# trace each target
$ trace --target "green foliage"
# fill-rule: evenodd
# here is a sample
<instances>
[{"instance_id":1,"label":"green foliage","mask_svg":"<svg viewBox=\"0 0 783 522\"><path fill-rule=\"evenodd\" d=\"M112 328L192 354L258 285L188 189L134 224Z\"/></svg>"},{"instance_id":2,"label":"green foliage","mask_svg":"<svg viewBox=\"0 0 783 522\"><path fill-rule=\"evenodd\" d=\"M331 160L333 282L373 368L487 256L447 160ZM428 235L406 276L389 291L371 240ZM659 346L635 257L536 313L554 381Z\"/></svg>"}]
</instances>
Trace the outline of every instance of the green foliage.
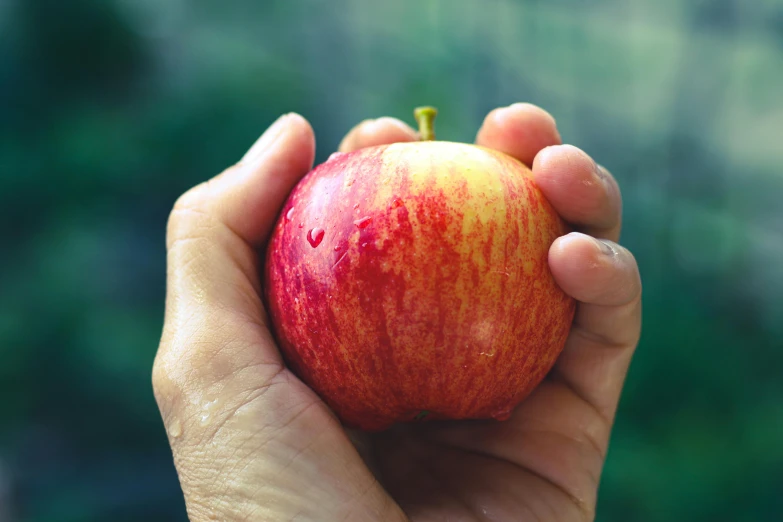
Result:
<instances>
[{"instance_id":1,"label":"green foliage","mask_svg":"<svg viewBox=\"0 0 783 522\"><path fill-rule=\"evenodd\" d=\"M639 259L645 287L644 335L628 379L602 483L598 521L773 521L783 510L783 343L783 219L780 138L783 133L783 3L777 0L757 2L609 1L598 6L580 1L445 0L335 3L312 0L220 3L111 0L10 0L0 3L0 386L0 519L13 521L186 520L176 476L151 391L150 370L161 329L164 288L164 225L169 208L181 192L232 164L279 113L298 110L312 122L318 135L318 160L325 159L348 129L361 119L389 114L412 122L412 107L431 103L439 108L438 138L471 141L484 114L495 106L528 100L553 112L566 141L585 148L617 175L625 196L625 242Z\"/></svg>"}]
</instances>

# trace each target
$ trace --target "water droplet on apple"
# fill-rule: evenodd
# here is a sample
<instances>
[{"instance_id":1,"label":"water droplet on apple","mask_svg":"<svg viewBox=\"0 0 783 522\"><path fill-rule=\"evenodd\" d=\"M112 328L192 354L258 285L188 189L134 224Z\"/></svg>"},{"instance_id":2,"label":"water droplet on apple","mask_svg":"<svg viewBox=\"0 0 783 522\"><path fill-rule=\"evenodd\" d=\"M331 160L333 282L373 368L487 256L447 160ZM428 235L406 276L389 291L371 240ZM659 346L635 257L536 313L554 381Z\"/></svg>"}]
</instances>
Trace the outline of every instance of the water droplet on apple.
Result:
<instances>
[{"instance_id":1,"label":"water droplet on apple","mask_svg":"<svg viewBox=\"0 0 783 522\"><path fill-rule=\"evenodd\" d=\"M395 209L400 207L403 205L403 201L398 197L395 197L392 201L389 208L391 209Z\"/></svg>"},{"instance_id":2,"label":"water droplet on apple","mask_svg":"<svg viewBox=\"0 0 783 522\"><path fill-rule=\"evenodd\" d=\"M324 237L325 232L322 228L316 227L309 230L307 235L307 239L313 248L316 248L322 241Z\"/></svg>"},{"instance_id":3,"label":"water droplet on apple","mask_svg":"<svg viewBox=\"0 0 783 522\"><path fill-rule=\"evenodd\" d=\"M287 212L285 216L285 218L286 222L290 222L292 219L294 213L295 207L291 207Z\"/></svg>"},{"instance_id":4,"label":"water droplet on apple","mask_svg":"<svg viewBox=\"0 0 783 522\"><path fill-rule=\"evenodd\" d=\"M368 244L369 243L365 242L361 244L361 248L363 249L367 248Z\"/></svg>"},{"instance_id":5,"label":"water droplet on apple","mask_svg":"<svg viewBox=\"0 0 783 522\"><path fill-rule=\"evenodd\" d=\"M334 251L338 251L340 250L340 246L339 245L335 245L333 249Z\"/></svg>"},{"instance_id":6,"label":"water droplet on apple","mask_svg":"<svg viewBox=\"0 0 783 522\"><path fill-rule=\"evenodd\" d=\"M301 228L299 229L303 228L304 224L303 226L303 223L299 223L298 228Z\"/></svg>"},{"instance_id":7,"label":"water droplet on apple","mask_svg":"<svg viewBox=\"0 0 783 522\"><path fill-rule=\"evenodd\" d=\"M299 302L298 296L297 298L296 296L294 300L297 305Z\"/></svg>"},{"instance_id":8,"label":"water droplet on apple","mask_svg":"<svg viewBox=\"0 0 783 522\"><path fill-rule=\"evenodd\" d=\"M355 210L358 210L359 208L359 203L357 203L353 205L353 209Z\"/></svg>"},{"instance_id":9,"label":"water droplet on apple","mask_svg":"<svg viewBox=\"0 0 783 522\"><path fill-rule=\"evenodd\" d=\"M339 152L333 152L329 157L327 161L330 161L343 155L345 153Z\"/></svg>"},{"instance_id":10,"label":"water droplet on apple","mask_svg":"<svg viewBox=\"0 0 783 522\"><path fill-rule=\"evenodd\" d=\"M354 224L357 228L362 229L366 228L370 223L373 219L369 216L366 216L354 221Z\"/></svg>"}]
</instances>

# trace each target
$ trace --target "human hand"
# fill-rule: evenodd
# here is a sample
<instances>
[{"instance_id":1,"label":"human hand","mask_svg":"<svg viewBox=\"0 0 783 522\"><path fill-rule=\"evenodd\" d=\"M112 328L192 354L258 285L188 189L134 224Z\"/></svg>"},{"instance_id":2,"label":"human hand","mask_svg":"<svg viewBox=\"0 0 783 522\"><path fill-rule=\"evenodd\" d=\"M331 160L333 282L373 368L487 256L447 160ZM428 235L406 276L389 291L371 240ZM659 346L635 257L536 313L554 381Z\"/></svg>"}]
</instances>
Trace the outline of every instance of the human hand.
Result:
<instances>
[{"instance_id":1,"label":"human hand","mask_svg":"<svg viewBox=\"0 0 783 522\"><path fill-rule=\"evenodd\" d=\"M516 410L509 421L460 421L404 425L373 435L346 432L325 404L285 367L272 337L259 291L264 247L283 202L294 185L312 166L315 140L310 126L298 115L285 115L263 135L238 164L181 196L171 214L167 230L168 274L165 327L153 371L154 390L166 427L191 521L208 520L481 520L580 521L593 519L597 489L619 396L641 326L640 281L634 257L618 244L622 202L616 181L577 148L561 145L553 118L539 108L519 104L490 112L478 133L476 143L510 154L533 167L536 183L561 216L580 230L558 239L550 248L549 263L557 283L580 302L565 349L547 378ZM369 146L418 139L414 130L398 120L386 118L360 123L344 138L339 150L345 152Z\"/></svg>"}]
</instances>

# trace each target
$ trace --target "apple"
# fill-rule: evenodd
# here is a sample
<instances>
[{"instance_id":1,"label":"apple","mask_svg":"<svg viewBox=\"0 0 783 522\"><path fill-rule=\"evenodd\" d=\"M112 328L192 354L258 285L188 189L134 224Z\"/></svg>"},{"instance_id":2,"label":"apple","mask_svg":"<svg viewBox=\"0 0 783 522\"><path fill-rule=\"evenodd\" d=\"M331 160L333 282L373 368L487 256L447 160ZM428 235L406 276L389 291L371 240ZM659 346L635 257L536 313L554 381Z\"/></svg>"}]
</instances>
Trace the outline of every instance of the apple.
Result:
<instances>
[{"instance_id":1,"label":"apple","mask_svg":"<svg viewBox=\"0 0 783 522\"><path fill-rule=\"evenodd\" d=\"M444 419L507 419L515 407L542 381L563 348L574 314L575 302L556 285L548 266L548 250L555 239L567 232L567 227L534 184L531 169L504 153L469 144L433 141L434 108L419 108L416 112L422 141L372 147L334 156L308 173L293 190L283 207L267 248L264 288L274 334L288 366L329 405L346 426L367 431L381 431L399 422Z\"/></svg>"}]
</instances>

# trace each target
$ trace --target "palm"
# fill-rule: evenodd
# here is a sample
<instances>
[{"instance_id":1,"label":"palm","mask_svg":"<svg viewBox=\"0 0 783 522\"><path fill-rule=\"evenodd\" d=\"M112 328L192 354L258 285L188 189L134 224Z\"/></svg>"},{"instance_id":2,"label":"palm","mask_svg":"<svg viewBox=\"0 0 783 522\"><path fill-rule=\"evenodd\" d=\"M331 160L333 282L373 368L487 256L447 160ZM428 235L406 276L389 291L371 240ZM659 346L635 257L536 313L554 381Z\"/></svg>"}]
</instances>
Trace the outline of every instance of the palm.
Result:
<instances>
[{"instance_id":1,"label":"palm","mask_svg":"<svg viewBox=\"0 0 783 522\"><path fill-rule=\"evenodd\" d=\"M319 456L337 456L347 471L336 476L311 476L299 478L313 483L356 481L356 467L367 467L377 479L377 485L362 479L351 487L365 495L368 488L385 490L413 522L433 520L482 521L568 522L592 520L598 484L610 427L609 421L594 407L574 392L560 377L557 368L516 410L508 421L462 421L401 424L381 433L346 432L316 395L286 369L278 375L279 382L287 385L285 390L271 382L270 388L280 391L289 405L277 422L286 426L307 452ZM267 405L261 403L259 411L251 414L269 416ZM256 438L258 434L254 429L246 434L249 441ZM275 403L274 391L263 396Z\"/></svg>"},{"instance_id":2,"label":"palm","mask_svg":"<svg viewBox=\"0 0 783 522\"><path fill-rule=\"evenodd\" d=\"M545 380L515 411L508 421L461 421L401 424L381 433L366 433L343 429L322 401L288 370L283 370L267 385L269 389L245 415L270 418L268 404L286 401L286 408L271 414L275 423L286 427L300 443L296 452L315 455L317 460L337 459L347 471L336 475L299 477L312 482L357 482L350 487L364 495L368 487L384 489L413 522L433 520L563 522L592 520L599 478L608 440L610 420L588 401L578 395L564 380L559 363ZM568 350L576 353L587 342L576 332L569 340ZM357 468L365 466L374 474L377 485L364 478L357 480ZM259 434L251 428L243 445L252 445ZM261 346L269 343L265 336L254 341ZM562 364L569 364L567 352ZM327 467L323 461L316 467ZM247 427L252 425L237 419Z\"/></svg>"},{"instance_id":3,"label":"palm","mask_svg":"<svg viewBox=\"0 0 783 522\"><path fill-rule=\"evenodd\" d=\"M408 425L370 437L372 464L382 484L413 520L483 520L578 521L590 519L598 478L603 460L602 442L594 441L586 431L574 430L567 418L581 418L589 425L585 429L605 432L604 423L595 412L585 411L586 405L562 384L548 380L505 422L485 421Z\"/></svg>"}]
</instances>

